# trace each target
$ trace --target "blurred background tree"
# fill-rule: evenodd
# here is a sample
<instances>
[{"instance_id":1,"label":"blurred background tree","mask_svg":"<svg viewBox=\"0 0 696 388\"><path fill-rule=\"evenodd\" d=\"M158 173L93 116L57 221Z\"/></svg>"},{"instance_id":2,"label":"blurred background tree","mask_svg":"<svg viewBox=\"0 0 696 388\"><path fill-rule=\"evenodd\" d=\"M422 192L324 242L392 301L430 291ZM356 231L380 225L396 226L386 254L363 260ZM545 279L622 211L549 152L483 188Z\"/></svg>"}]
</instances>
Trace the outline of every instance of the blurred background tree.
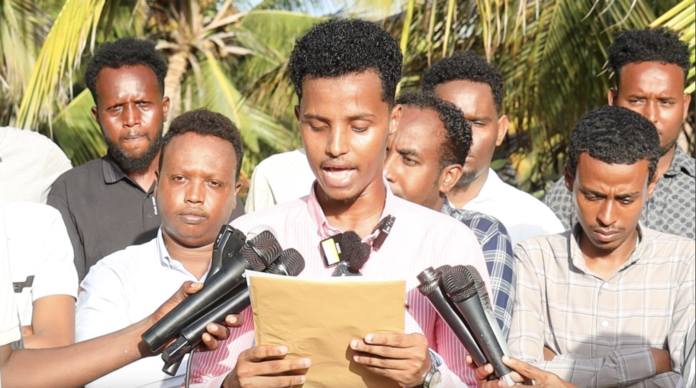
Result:
<instances>
[{"instance_id":1,"label":"blurred background tree","mask_svg":"<svg viewBox=\"0 0 696 388\"><path fill-rule=\"evenodd\" d=\"M84 68L98 44L131 35L156 42L169 64L165 90L174 105L170 119L185 111L203 107L226 114L239 126L246 148L242 179L246 179L259 161L274 153L302 146L293 112L295 101L286 63L296 39L310 27L328 17L363 17L381 22L400 43L405 55L402 89L418 89L423 70L436 61L457 51L474 50L501 68L507 92L503 110L510 116L511 126L505 142L497 151L494 166L508 181L539 196L561 172L568 135L573 123L586 111L606 103L606 92L614 80L606 65L607 49L618 29L665 25L682 32L694 58L694 1L635 0L260 0L0 0L0 124L38 130L54 139L77 166L106 152L101 132L89 113L93 102L83 80ZM693 112L680 143L693 154ZM694 92L694 70L689 75L689 94Z\"/></svg>"}]
</instances>

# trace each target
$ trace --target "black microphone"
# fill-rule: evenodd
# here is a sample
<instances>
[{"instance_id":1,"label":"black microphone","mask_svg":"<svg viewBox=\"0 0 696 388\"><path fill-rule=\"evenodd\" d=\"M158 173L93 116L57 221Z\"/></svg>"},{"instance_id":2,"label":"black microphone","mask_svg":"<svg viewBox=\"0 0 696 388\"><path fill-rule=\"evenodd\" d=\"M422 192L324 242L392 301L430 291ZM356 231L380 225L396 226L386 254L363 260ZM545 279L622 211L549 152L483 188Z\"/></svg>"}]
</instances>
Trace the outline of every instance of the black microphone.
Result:
<instances>
[{"instance_id":1,"label":"black microphone","mask_svg":"<svg viewBox=\"0 0 696 388\"><path fill-rule=\"evenodd\" d=\"M362 276L360 271L368 259L372 248L367 244L363 243L359 236L354 231L344 232L340 244L341 252L340 256L344 258L337 265L332 275L333 277L352 276Z\"/></svg>"},{"instance_id":2,"label":"black microphone","mask_svg":"<svg viewBox=\"0 0 696 388\"><path fill-rule=\"evenodd\" d=\"M446 296L440 288L440 281L443 270L450 269L443 266L434 271L432 267L426 269L417 276L420 283L418 287L419 291L429 300L432 306L464 346L476 365L480 366L487 363L487 359L477 344L464 320L456 309L451 306Z\"/></svg>"},{"instance_id":3,"label":"black microphone","mask_svg":"<svg viewBox=\"0 0 696 388\"><path fill-rule=\"evenodd\" d=\"M461 314L474 335L480 348L494 368L494 373L497 378L505 379L509 386L516 384L509 374L513 371L502 362L502 356L505 354L498 340L484 311L481 300L473 280L468 272L460 272L449 270L443 277L443 281L444 287L454 306Z\"/></svg>"},{"instance_id":4,"label":"black microphone","mask_svg":"<svg viewBox=\"0 0 696 388\"><path fill-rule=\"evenodd\" d=\"M167 342L175 337L184 328L207 312L209 308L228 295L239 285L246 282L244 270L264 271L282 251L280 245L271 232L264 231L246 243L242 249L224 266L210 278L206 282L206 286L199 292L187 298L173 309L164 317L143 334L142 338L151 351L155 352Z\"/></svg>"},{"instance_id":5,"label":"black microphone","mask_svg":"<svg viewBox=\"0 0 696 388\"><path fill-rule=\"evenodd\" d=\"M208 279L232 259L236 253L240 251L246 242L246 236L240 231L224 223L215 241L213 248L213 252L211 262L211 267L208 273Z\"/></svg>"},{"instance_id":6,"label":"black microphone","mask_svg":"<svg viewBox=\"0 0 696 388\"><path fill-rule=\"evenodd\" d=\"M175 375L180 360L202 342L202 336L206 331L207 324L212 323L222 324L228 314L239 314L250 305L250 293L246 283L236 288L230 297L210 311L182 330L176 341L166 347L162 354L165 364L162 370L169 375ZM280 256L265 272L278 275L295 276L302 272L305 266L305 261L299 252L291 248L284 251ZM177 368L171 368L172 364L177 364Z\"/></svg>"}]
</instances>

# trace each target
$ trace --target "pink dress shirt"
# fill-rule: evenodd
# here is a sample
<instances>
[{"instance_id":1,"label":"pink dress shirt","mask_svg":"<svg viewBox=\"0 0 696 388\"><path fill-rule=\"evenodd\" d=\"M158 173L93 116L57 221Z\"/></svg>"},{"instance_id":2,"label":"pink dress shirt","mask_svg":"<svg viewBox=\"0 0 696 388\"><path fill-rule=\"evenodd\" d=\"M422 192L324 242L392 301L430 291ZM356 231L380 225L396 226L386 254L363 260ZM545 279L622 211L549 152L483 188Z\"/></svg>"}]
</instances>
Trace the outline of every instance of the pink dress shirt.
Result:
<instances>
[{"instance_id":1,"label":"pink dress shirt","mask_svg":"<svg viewBox=\"0 0 696 388\"><path fill-rule=\"evenodd\" d=\"M363 276L383 279L406 280L407 310L405 325L406 333L423 333L428 339L429 347L440 355L445 363L439 368L443 378L441 387L464 386L462 380L470 386L476 386L473 371L465 363L466 350L417 288L418 284L417 276L424 268L445 265L473 265L478 269L490 295L490 281L482 250L473 232L460 222L448 216L395 197L387 185L387 193L382 217L390 214L396 218L390 234L379 250L372 250L370 257L362 271ZM233 221L232 225L245 233L257 225L267 225L276 230L283 249L294 248L301 253L307 265L298 278L315 278L330 277L335 268L326 268L318 246L321 240L342 232L329 224L313 190L309 196L246 215ZM192 367L191 378L192 386L205 387L219 387L227 374L234 368L239 354L252 346L254 338L253 320L250 307L242 313L245 323L241 328L231 329L230 338L220 344L220 348L214 352L196 353ZM376 237L375 233L362 240L370 245Z\"/></svg>"}]
</instances>

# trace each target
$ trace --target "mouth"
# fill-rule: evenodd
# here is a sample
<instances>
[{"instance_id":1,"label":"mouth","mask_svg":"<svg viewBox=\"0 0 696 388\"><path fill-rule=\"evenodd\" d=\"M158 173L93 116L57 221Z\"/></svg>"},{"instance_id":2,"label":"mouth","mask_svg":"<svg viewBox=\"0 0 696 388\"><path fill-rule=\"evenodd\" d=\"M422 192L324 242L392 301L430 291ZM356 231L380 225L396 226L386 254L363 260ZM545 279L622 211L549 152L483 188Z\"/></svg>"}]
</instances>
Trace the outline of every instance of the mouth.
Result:
<instances>
[{"instance_id":1,"label":"mouth","mask_svg":"<svg viewBox=\"0 0 696 388\"><path fill-rule=\"evenodd\" d=\"M597 229L592 231L594 232L594 233L601 242L610 242L614 240L619 234L620 232L616 230L609 230Z\"/></svg>"},{"instance_id":2,"label":"mouth","mask_svg":"<svg viewBox=\"0 0 696 388\"><path fill-rule=\"evenodd\" d=\"M184 223L189 224L199 224L207 220L208 216L205 212L200 211L196 210L190 210L179 213L179 217Z\"/></svg>"},{"instance_id":3,"label":"mouth","mask_svg":"<svg viewBox=\"0 0 696 388\"><path fill-rule=\"evenodd\" d=\"M146 140L149 138L144 134L133 133L123 137L120 139L124 142L134 142L139 141Z\"/></svg>"},{"instance_id":4,"label":"mouth","mask_svg":"<svg viewBox=\"0 0 696 388\"><path fill-rule=\"evenodd\" d=\"M350 166L336 165L322 165L322 173L325 181L330 187L340 188L348 186L352 182L356 175L357 169Z\"/></svg>"}]
</instances>

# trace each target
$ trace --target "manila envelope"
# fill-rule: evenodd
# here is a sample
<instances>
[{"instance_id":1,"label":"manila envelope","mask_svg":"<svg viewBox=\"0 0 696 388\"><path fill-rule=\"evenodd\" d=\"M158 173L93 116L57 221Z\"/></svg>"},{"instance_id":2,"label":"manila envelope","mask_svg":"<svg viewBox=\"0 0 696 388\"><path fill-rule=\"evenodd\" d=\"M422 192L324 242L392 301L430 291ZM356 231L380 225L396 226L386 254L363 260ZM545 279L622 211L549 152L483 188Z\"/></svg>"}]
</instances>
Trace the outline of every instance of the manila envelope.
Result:
<instances>
[{"instance_id":1,"label":"manila envelope","mask_svg":"<svg viewBox=\"0 0 696 388\"><path fill-rule=\"evenodd\" d=\"M305 388L316 388L399 387L394 381L374 374L353 360L354 351L349 347L350 340L364 338L365 334L385 332L403 333L405 312L405 281L378 281L357 277L328 278L324 280L303 280L281 276L253 273L248 270L256 345L284 345L288 347L290 358L309 357L313 361L306 375Z\"/></svg>"}]
</instances>

